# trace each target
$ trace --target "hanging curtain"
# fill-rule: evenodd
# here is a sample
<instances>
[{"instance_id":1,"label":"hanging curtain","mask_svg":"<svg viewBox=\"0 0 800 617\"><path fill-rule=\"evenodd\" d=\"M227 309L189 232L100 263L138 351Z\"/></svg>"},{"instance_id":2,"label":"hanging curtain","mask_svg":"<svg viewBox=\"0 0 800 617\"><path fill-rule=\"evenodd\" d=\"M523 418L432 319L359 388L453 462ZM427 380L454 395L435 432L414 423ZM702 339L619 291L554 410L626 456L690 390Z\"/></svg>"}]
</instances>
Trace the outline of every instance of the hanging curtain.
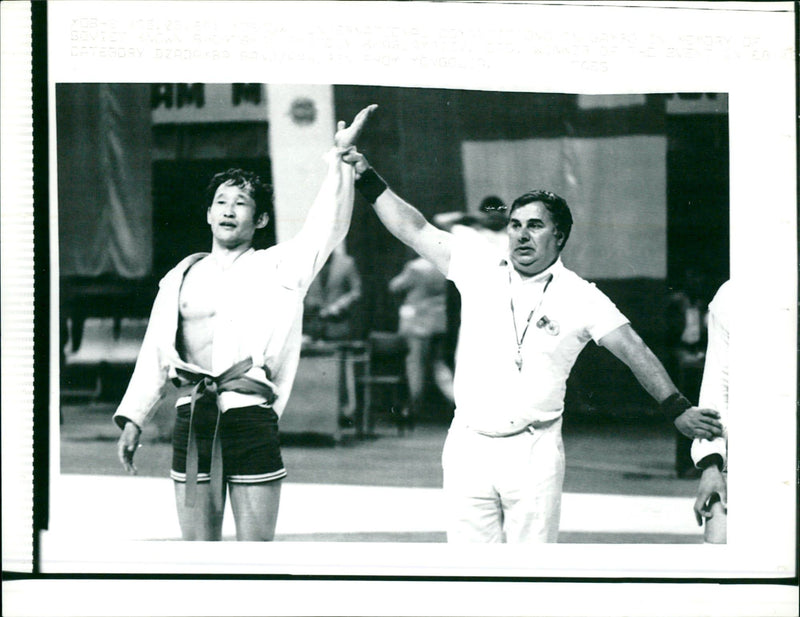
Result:
<instances>
[{"instance_id":1,"label":"hanging curtain","mask_svg":"<svg viewBox=\"0 0 800 617\"><path fill-rule=\"evenodd\" d=\"M56 90L58 217L60 272L62 276L94 276L110 274L126 278L142 278L150 273L152 264L151 129L150 88L148 84L59 84Z\"/></svg>"},{"instance_id":2,"label":"hanging curtain","mask_svg":"<svg viewBox=\"0 0 800 617\"><path fill-rule=\"evenodd\" d=\"M564 263L582 276L592 279L612 279L641 277L662 278L666 277L666 138L663 134L595 137L571 137L463 142L462 152L468 208L474 210L486 195L498 195L509 205L519 195L536 188L554 191L566 199L573 214L574 226L563 256Z\"/></svg>"}]
</instances>

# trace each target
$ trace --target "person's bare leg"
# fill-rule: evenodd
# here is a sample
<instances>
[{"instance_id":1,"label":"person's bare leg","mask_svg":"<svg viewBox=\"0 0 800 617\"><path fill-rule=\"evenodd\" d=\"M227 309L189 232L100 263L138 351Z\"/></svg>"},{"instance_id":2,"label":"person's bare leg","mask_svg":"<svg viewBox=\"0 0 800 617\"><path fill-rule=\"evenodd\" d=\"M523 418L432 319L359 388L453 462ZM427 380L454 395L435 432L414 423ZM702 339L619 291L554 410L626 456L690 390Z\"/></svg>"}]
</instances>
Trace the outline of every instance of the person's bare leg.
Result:
<instances>
[{"instance_id":1,"label":"person's bare leg","mask_svg":"<svg viewBox=\"0 0 800 617\"><path fill-rule=\"evenodd\" d=\"M225 500L223 494L222 507L218 512L212 502L210 491L210 483L206 482L197 485L196 503L194 507L186 507L185 502L186 483L174 482L177 511L183 540L192 541L218 541L222 539L222 526Z\"/></svg>"},{"instance_id":2,"label":"person's bare leg","mask_svg":"<svg viewBox=\"0 0 800 617\"><path fill-rule=\"evenodd\" d=\"M255 484L229 484L231 503L236 525L236 536L238 541L273 541L277 520L282 480L270 482Z\"/></svg>"},{"instance_id":3,"label":"person's bare leg","mask_svg":"<svg viewBox=\"0 0 800 617\"><path fill-rule=\"evenodd\" d=\"M410 398L410 403L413 408L418 402L424 389L426 372L425 359L427 351L427 339L421 337L411 336L407 338L408 352L406 358L406 373Z\"/></svg>"}]
</instances>

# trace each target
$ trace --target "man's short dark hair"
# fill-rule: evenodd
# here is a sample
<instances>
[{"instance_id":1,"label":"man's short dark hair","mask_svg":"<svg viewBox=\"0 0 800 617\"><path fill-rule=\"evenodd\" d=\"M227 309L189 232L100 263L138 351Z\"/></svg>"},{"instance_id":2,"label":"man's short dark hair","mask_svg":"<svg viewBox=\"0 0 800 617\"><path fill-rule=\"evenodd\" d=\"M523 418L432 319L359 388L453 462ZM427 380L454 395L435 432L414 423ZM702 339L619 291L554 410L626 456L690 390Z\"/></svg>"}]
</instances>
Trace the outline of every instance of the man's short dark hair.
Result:
<instances>
[{"instance_id":1,"label":"man's short dark hair","mask_svg":"<svg viewBox=\"0 0 800 617\"><path fill-rule=\"evenodd\" d=\"M560 248L563 249L569 237L573 223L573 219L568 205L565 199L550 191L542 190L534 190L526 193L517 198L512 204L509 210L509 218L516 208L518 208L532 203L539 202L543 203L550 214L554 225L558 231L562 234L563 238Z\"/></svg>"},{"instance_id":2,"label":"man's short dark hair","mask_svg":"<svg viewBox=\"0 0 800 617\"><path fill-rule=\"evenodd\" d=\"M273 193L271 186L265 183L253 172L235 168L231 168L225 171L215 174L211 179L206 189L206 207L210 206L217 190L223 184L230 184L247 191L253 199L256 207L255 214L255 219L264 214L268 214L272 205Z\"/></svg>"},{"instance_id":3,"label":"man's short dark hair","mask_svg":"<svg viewBox=\"0 0 800 617\"><path fill-rule=\"evenodd\" d=\"M501 198L495 195L489 195L482 200L480 204L479 209L483 216L482 222L485 227L496 232L503 230L506 226L508 222L507 212L508 208Z\"/></svg>"},{"instance_id":4,"label":"man's short dark hair","mask_svg":"<svg viewBox=\"0 0 800 617\"><path fill-rule=\"evenodd\" d=\"M507 207L501 198L495 195L489 195L482 200L479 207L479 211L486 213L502 212L504 213Z\"/></svg>"}]
</instances>

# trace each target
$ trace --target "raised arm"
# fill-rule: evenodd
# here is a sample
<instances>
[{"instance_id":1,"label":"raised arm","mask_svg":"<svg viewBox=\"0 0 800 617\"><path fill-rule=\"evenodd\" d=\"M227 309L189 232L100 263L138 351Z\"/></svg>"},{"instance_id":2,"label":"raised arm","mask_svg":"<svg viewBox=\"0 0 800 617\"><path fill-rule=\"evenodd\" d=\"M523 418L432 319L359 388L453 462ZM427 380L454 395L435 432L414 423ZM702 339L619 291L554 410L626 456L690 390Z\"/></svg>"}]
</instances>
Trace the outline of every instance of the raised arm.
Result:
<instances>
[{"instance_id":1,"label":"raised arm","mask_svg":"<svg viewBox=\"0 0 800 617\"><path fill-rule=\"evenodd\" d=\"M681 395L659 360L629 324L624 324L600 339L599 344L609 350L620 360L627 365L642 386L661 406L663 411L673 418L678 429L689 437L710 437L722 434L722 426L719 420L719 414L713 410L694 407Z\"/></svg>"},{"instance_id":2,"label":"raised arm","mask_svg":"<svg viewBox=\"0 0 800 617\"><path fill-rule=\"evenodd\" d=\"M461 225L468 226L477 223L478 219L473 215L460 211L439 213L432 217L433 224L443 230L450 231L454 225Z\"/></svg>"},{"instance_id":3,"label":"raised arm","mask_svg":"<svg viewBox=\"0 0 800 617\"><path fill-rule=\"evenodd\" d=\"M327 154L328 171L301 229L291 241L305 251L311 246L316 250L313 268L313 275L317 274L336 246L341 243L348 231L351 221L353 202L353 168L342 161L342 155L353 146L371 113L376 109L378 105L370 105L361 110L348 128L343 120L338 122L334 139L335 149Z\"/></svg>"},{"instance_id":4,"label":"raised arm","mask_svg":"<svg viewBox=\"0 0 800 617\"><path fill-rule=\"evenodd\" d=\"M371 202L380 220L392 234L434 265L443 274L447 274L450 262L452 235L437 228L426 220L418 210L394 193L370 166L363 154L353 150L344 154L343 160L355 166L356 180L356 187L367 200Z\"/></svg>"}]
</instances>

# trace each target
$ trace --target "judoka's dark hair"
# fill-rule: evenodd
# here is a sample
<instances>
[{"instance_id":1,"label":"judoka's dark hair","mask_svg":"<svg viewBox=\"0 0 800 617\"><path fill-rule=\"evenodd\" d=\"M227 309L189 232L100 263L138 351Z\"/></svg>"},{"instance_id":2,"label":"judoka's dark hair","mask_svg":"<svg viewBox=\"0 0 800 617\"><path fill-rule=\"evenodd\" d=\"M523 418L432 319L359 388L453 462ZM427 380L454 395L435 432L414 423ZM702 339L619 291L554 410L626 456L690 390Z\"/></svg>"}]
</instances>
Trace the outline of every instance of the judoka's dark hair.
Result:
<instances>
[{"instance_id":1,"label":"judoka's dark hair","mask_svg":"<svg viewBox=\"0 0 800 617\"><path fill-rule=\"evenodd\" d=\"M273 191L271 186L265 183L253 172L236 168L232 168L222 172L215 174L211 179L206 189L206 207L211 205L217 189L222 185L227 183L246 190L254 200L256 207L255 216L256 220L262 214L268 214L271 209L273 197Z\"/></svg>"}]
</instances>

